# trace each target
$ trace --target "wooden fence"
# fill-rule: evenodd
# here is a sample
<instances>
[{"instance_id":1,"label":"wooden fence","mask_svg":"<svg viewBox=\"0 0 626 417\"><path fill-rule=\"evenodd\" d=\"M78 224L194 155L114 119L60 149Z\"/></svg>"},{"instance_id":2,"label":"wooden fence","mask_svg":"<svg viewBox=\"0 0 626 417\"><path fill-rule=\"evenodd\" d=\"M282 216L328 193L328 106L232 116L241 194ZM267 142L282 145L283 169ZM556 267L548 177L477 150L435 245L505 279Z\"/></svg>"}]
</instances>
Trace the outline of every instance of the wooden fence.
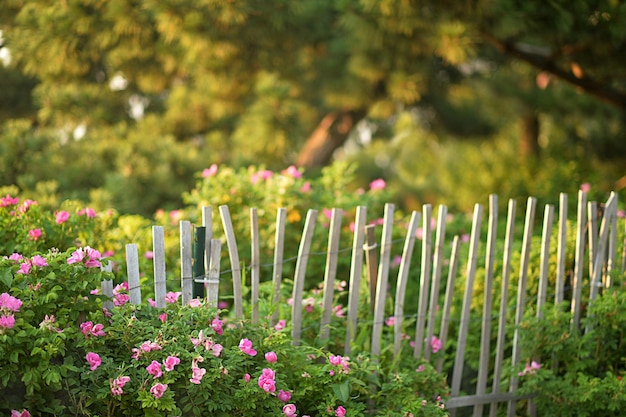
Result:
<instances>
[{"instance_id":1,"label":"wooden fence","mask_svg":"<svg viewBox=\"0 0 626 417\"><path fill-rule=\"evenodd\" d=\"M367 207L357 207L351 253L345 346L346 354L350 354L350 343L355 338L360 285L371 285L374 313L371 338L371 353L378 356L384 321L391 312L385 310L385 298L394 294L394 352L400 349L402 321L406 316L405 297L418 226L422 226L419 287L416 312L414 356L430 359L432 354L430 340L437 332L444 348L449 337L457 337L456 352L444 352L444 357L453 358L454 364L448 380L452 395L446 404L453 415L461 408L473 407L473 416L503 414L502 403L508 403L506 415L515 416L519 380L510 371L522 361L517 326L523 318L527 301L529 266L538 201L531 197L527 201L519 261L513 261L514 236L517 205L515 200L509 200L503 242L498 243L498 197L492 194L489 199L486 241L480 243L485 208L479 204L475 204L465 272L460 271L460 236L453 236L450 251L445 251L447 207L439 206L435 223L431 205L424 205L422 211L411 214L403 245L395 292L388 289L390 269L394 205L386 204L380 242L374 241L373 226L367 224ZM541 234L539 276L536 301L538 315L548 302L563 303L565 287L571 288L570 306L572 331L578 331L582 314L581 303L593 301L601 290L612 286L612 277L624 275L626 252L624 241L619 268L617 195L613 192L604 205L588 201L586 192L578 193L574 255L567 252L568 196L560 195L555 231L555 206L545 205ZM213 237L212 209L204 206L202 214L203 245L194 245L193 227L189 221L180 221L181 292L183 304L205 291L208 302L218 304L222 241ZM291 317L293 344L299 344L301 335L304 284L318 210L308 210L301 238L294 272ZM320 338L328 337L339 248L342 210L333 208L330 220L323 290L323 312L320 325ZM242 274L236 240L228 207L220 205L219 210L231 267L234 316L243 318ZM260 258L257 211L250 209L251 263L248 268L251 284L251 321L259 321ZM470 394L461 391L463 381L470 320L481 320L480 355L475 388ZM161 226L153 226L154 288L157 307L164 307L166 290L164 231ZM277 303L282 279L286 209L277 211L272 279L274 291L272 302ZM137 246L129 243L126 247L127 266L131 303L141 303ZM482 297L475 293L477 264L484 249L484 275L481 318L471 317L473 297ZM517 282L514 318L507 321L510 289ZM455 281L465 279L463 294L455 294ZM553 302L547 299L549 281L555 282ZM550 265L550 253L556 243L556 265ZM105 294L111 295L112 285L108 282L102 284ZM453 316L452 307L457 299L461 312ZM499 295L499 312L494 311L494 296ZM519 272L517 279L510 277L513 264ZM497 278L494 272L499 261L495 255L502 256ZM451 321L455 322L456 334L449 334ZM435 366L441 371L444 362L440 357ZM573 266L565 264L568 256L575 259ZM203 254L206 261L193 263L193 259L202 259ZM444 263L447 268L447 277L443 277ZM276 312L271 318L274 323L278 317ZM529 414L535 413L531 404ZM444 306L438 309L441 298ZM494 282L502 283L494 289Z\"/></svg>"}]
</instances>

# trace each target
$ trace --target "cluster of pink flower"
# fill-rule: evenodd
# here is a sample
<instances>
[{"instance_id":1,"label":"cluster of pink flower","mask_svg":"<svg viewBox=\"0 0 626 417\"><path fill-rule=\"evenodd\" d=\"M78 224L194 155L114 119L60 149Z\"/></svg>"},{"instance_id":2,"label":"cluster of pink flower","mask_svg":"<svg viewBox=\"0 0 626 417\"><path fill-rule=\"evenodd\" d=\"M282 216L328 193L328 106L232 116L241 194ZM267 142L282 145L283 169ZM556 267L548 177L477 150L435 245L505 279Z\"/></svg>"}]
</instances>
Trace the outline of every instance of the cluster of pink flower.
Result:
<instances>
[{"instance_id":1,"label":"cluster of pink flower","mask_svg":"<svg viewBox=\"0 0 626 417\"><path fill-rule=\"evenodd\" d=\"M206 369L198 367L198 362L203 362L204 360L203 356L198 356L192 360L192 378L189 379L190 382L196 384L200 384L202 379L202 378L206 372Z\"/></svg>"},{"instance_id":2,"label":"cluster of pink flower","mask_svg":"<svg viewBox=\"0 0 626 417\"><path fill-rule=\"evenodd\" d=\"M533 360L529 363L527 362L524 370L518 373L519 376L525 376L527 375L536 373L536 371L540 369L541 365L537 362Z\"/></svg>"},{"instance_id":3,"label":"cluster of pink flower","mask_svg":"<svg viewBox=\"0 0 626 417\"><path fill-rule=\"evenodd\" d=\"M130 301L130 297L128 294L129 290L129 286L128 282L123 282L115 287L113 290L113 300L114 306L121 306L125 304Z\"/></svg>"},{"instance_id":4,"label":"cluster of pink flower","mask_svg":"<svg viewBox=\"0 0 626 417\"><path fill-rule=\"evenodd\" d=\"M7 258L17 263L21 261L19 270L16 272L19 274L29 274L33 267L43 267L48 266L47 260L40 255L36 255L31 258L24 258L22 254L17 253L13 253Z\"/></svg>"},{"instance_id":5,"label":"cluster of pink flower","mask_svg":"<svg viewBox=\"0 0 626 417\"><path fill-rule=\"evenodd\" d=\"M102 324L96 324L94 325L92 321L88 321L80 324L80 328L85 338L89 338L91 336L100 337L105 336L105 332L103 331L104 325Z\"/></svg>"},{"instance_id":6,"label":"cluster of pink flower","mask_svg":"<svg viewBox=\"0 0 626 417\"><path fill-rule=\"evenodd\" d=\"M162 348L158 343L147 340L142 343L139 348L132 348L132 353L131 358L135 360L138 360L142 353L144 353L162 349Z\"/></svg>"},{"instance_id":7,"label":"cluster of pink flower","mask_svg":"<svg viewBox=\"0 0 626 417\"><path fill-rule=\"evenodd\" d=\"M54 331L58 333L63 333L63 330L56 327L55 325L56 319L55 320L55 315L48 315L46 314L43 321L39 324L40 329L45 329L49 331Z\"/></svg>"},{"instance_id":8,"label":"cluster of pink flower","mask_svg":"<svg viewBox=\"0 0 626 417\"><path fill-rule=\"evenodd\" d=\"M344 357L337 355L333 355L332 353L329 357L329 363L336 366L340 366L342 368L339 370L341 373L348 374L349 372L349 357ZM329 374L333 375L335 374L335 370L331 370Z\"/></svg>"},{"instance_id":9,"label":"cluster of pink flower","mask_svg":"<svg viewBox=\"0 0 626 417\"><path fill-rule=\"evenodd\" d=\"M85 266L89 268L101 267L101 263L100 260L102 256L100 252L87 246L83 248L78 248L76 251L75 250L67 261L68 264L80 263L84 263Z\"/></svg>"},{"instance_id":10,"label":"cluster of pink flower","mask_svg":"<svg viewBox=\"0 0 626 417\"><path fill-rule=\"evenodd\" d=\"M119 396L123 394L123 386L130 381L130 377L126 376L121 376L113 380L112 378L110 381L110 386L111 392L113 396Z\"/></svg>"},{"instance_id":11,"label":"cluster of pink flower","mask_svg":"<svg viewBox=\"0 0 626 417\"><path fill-rule=\"evenodd\" d=\"M180 363L180 359L175 356L168 356L163 362L162 364L158 361L154 360L146 367L148 374L152 375L154 379L160 378L163 374L161 367L163 365L166 372L170 372Z\"/></svg>"},{"instance_id":12,"label":"cluster of pink flower","mask_svg":"<svg viewBox=\"0 0 626 417\"><path fill-rule=\"evenodd\" d=\"M15 297L14 297L7 293L2 293L0 296L0 334L2 334L5 329L9 329L13 328L15 324L15 320L14 313L18 312L22 305L22 301Z\"/></svg>"},{"instance_id":13,"label":"cluster of pink flower","mask_svg":"<svg viewBox=\"0 0 626 417\"><path fill-rule=\"evenodd\" d=\"M0 207L4 207L16 205L19 203L19 198L15 197L11 197L8 193L5 197L0 198Z\"/></svg>"},{"instance_id":14,"label":"cluster of pink flower","mask_svg":"<svg viewBox=\"0 0 626 417\"><path fill-rule=\"evenodd\" d=\"M16 410L12 410L11 413L11 417L31 417L31 415L29 412L29 411L24 409L21 412Z\"/></svg>"},{"instance_id":15,"label":"cluster of pink flower","mask_svg":"<svg viewBox=\"0 0 626 417\"><path fill-rule=\"evenodd\" d=\"M269 368L264 368L261 374L258 379L258 386L267 392L271 393L275 392L276 388L275 383L275 371Z\"/></svg>"},{"instance_id":16,"label":"cluster of pink flower","mask_svg":"<svg viewBox=\"0 0 626 417\"><path fill-rule=\"evenodd\" d=\"M204 335L204 331L200 330L197 338L191 337L191 341L195 348L202 346L204 347L205 351L210 351L215 357L219 357L223 349L222 345L214 342L212 338ZM221 324L219 328L221 331Z\"/></svg>"}]
</instances>

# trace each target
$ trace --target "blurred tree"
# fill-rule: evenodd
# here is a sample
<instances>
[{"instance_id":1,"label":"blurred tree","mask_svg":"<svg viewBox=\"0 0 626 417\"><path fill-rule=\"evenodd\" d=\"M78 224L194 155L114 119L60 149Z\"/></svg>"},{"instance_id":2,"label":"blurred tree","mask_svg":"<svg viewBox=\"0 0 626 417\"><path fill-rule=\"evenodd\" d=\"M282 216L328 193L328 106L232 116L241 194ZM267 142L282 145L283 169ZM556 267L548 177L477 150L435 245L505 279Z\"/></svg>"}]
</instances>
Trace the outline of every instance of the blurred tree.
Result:
<instances>
[{"instance_id":1,"label":"blurred tree","mask_svg":"<svg viewBox=\"0 0 626 417\"><path fill-rule=\"evenodd\" d=\"M538 0L473 0L469 2L396 0L277 0L270 2L255 0L67 0L51 3L44 0L6 0L0 18L0 27L12 57L11 71L19 70L25 97L32 91L36 107L27 102L15 116L32 116L37 122L36 126L94 143L126 140L185 144L210 162L264 163L271 168L281 168L292 162L311 168L326 165L364 118L375 122L376 136L389 139L398 133L392 124L398 114L413 109L422 126L441 140L448 138L489 138L515 121L522 121L515 137L526 154L537 155L545 119L561 123L571 141L607 157L626 156L623 134L626 87L626 4L616 0L555 0L548 3ZM155 152L167 152L168 147L154 146ZM109 165L118 168L121 164L112 160ZM119 184L111 177L104 183Z\"/></svg>"}]
</instances>

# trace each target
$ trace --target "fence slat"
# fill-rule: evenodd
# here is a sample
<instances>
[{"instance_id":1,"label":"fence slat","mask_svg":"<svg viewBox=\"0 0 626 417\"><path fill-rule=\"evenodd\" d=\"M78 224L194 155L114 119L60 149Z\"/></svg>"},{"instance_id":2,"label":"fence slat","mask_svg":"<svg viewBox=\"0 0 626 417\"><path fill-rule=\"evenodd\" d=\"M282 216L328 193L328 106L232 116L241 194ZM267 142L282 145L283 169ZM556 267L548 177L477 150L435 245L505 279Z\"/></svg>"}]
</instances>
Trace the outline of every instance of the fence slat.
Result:
<instances>
[{"instance_id":1,"label":"fence slat","mask_svg":"<svg viewBox=\"0 0 626 417\"><path fill-rule=\"evenodd\" d=\"M206 278L206 238L206 228L203 226L199 226L195 228L193 242L194 242L193 251L193 270L192 274L194 278L194 281L192 294L192 298L205 298L206 296L204 282Z\"/></svg>"},{"instance_id":2,"label":"fence slat","mask_svg":"<svg viewBox=\"0 0 626 417\"><path fill-rule=\"evenodd\" d=\"M252 306L251 319L252 323L258 323L259 315L259 296L260 274L260 253L259 242L258 219L257 208L250 208L251 247L251 308Z\"/></svg>"},{"instance_id":3,"label":"fence slat","mask_svg":"<svg viewBox=\"0 0 626 417\"><path fill-rule=\"evenodd\" d=\"M272 304L273 309L270 321L270 325L272 326L276 324L280 316L280 287L282 280L282 267L284 252L284 235L287 209L283 208L279 208L277 211L276 226L274 250L274 256L272 282L273 293Z\"/></svg>"},{"instance_id":4,"label":"fence slat","mask_svg":"<svg viewBox=\"0 0 626 417\"><path fill-rule=\"evenodd\" d=\"M201 210L202 216L202 225L205 229L205 271L208 271L210 268L211 244L213 239L212 226L212 208L209 206L203 206Z\"/></svg>"},{"instance_id":5,"label":"fence slat","mask_svg":"<svg viewBox=\"0 0 626 417\"><path fill-rule=\"evenodd\" d=\"M599 288L602 284L601 278L602 276L602 266L604 265L605 257L608 245L609 233L610 226L612 222L612 217L616 214L617 200L615 192L611 194L605 206L598 239L598 243L593 268L590 275L590 303L596 299Z\"/></svg>"},{"instance_id":6,"label":"fence slat","mask_svg":"<svg viewBox=\"0 0 626 417\"><path fill-rule=\"evenodd\" d=\"M581 308L582 284L584 265L585 237L585 233L587 225L586 213L587 199L587 193L583 191L579 191L578 196L577 221L576 249L575 258L573 289L573 294L571 306L572 319L571 328L572 332L577 330L579 326Z\"/></svg>"},{"instance_id":7,"label":"fence slat","mask_svg":"<svg viewBox=\"0 0 626 417\"><path fill-rule=\"evenodd\" d=\"M141 298L141 294L140 275L139 266L138 249L136 244L128 244L125 246L126 250L126 254L127 272L130 296L130 302L136 305L140 305L142 301Z\"/></svg>"},{"instance_id":8,"label":"fence slat","mask_svg":"<svg viewBox=\"0 0 626 417\"><path fill-rule=\"evenodd\" d=\"M554 206L549 204L545 206L541 246L540 263L540 272L537 302L537 317L543 317L543 310L546 303L548 281L550 252L550 246L554 214Z\"/></svg>"},{"instance_id":9,"label":"fence slat","mask_svg":"<svg viewBox=\"0 0 626 417\"><path fill-rule=\"evenodd\" d=\"M558 305L564 300L565 276L566 250L567 235L568 195L561 192L559 202L559 222L557 248L557 266L555 292L555 304Z\"/></svg>"},{"instance_id":10,"label":"fence slat","mask_svg":"<svg viewBox=\"0 0 626 417\"><path fill-rule=\"evenodd\" d=\"M617 243L617 196L616 194L615 214L612 218L610 230L609 243L607 262L605 273L603 276L603 283L605 288L610 288L612 284L611 279L612 272L614 268L616 259Z\"/></svg>"},{"instance_id":11,"label":"fence slat","mask_svg":"<svg viewBox=\"0 0 626 417\"><path fill-rule=\"evenodd\" d=\"M470 250L468 256L468 262L466 272L466 279L462 310L459 327L459 331L451 385L451 396L456 398L459 394L463 372L467 338L470 319L471 302L473 291L476 265L478 256L478 248L480 237L480 228L482 220L483 209L482 205L476 204L474 210L470 240ZM453 409L451 415L455 414Z\"/></svg>"},{"instance_id":12,"label":"fence slat","mask_svg":"<svg viewBox=\"0 0 626 417\"><path fill-rule=\"evenodd\" d=\"M348 356L351 352L351 345L356 337L357 316L358 314L360 290L364 251L363 246L365 238L365 226L367 214L367 210L366 206L358 206L356 211L351 263L350 270L349 294L345 348L344 353Z\"/></svg>"},{"instance_id":13,"label":"fence slat","mask_svg":"<svg viewBox=\"0 0 626 417\"><path fill-rule=\"evenodd\" d=\"M366 244L364 245L366 264L366 271L368 280L370 300L370 310L372 314L374 313L376 296L376 291L378 275L378 255L377 251L378 245L375 232L376 226L372 224L365 226L365 234Z\"/></svg>"},{"instance_id":14,"label":"fence slat","mask_svg":"<svg viewBox=\"0 0 626 417\"><path fill-rule=\"evenodd\" d=\"M588 269L590 278L594 267L594 265L597 252L598 236L598 211L597 202L593 201L588 202L587 227L587 233L589 249L589 267Z\"/></svg>"},{"instance_id":15,"label":"fence slat","mask_svg":"<svg viewBox=\"0 0 626 417\"><path fill-rule=\"evenodd\" d=\"M493 274L497 231L498 211L498 199L497 195L493 194L489 198L489 211L488 228L485 261L485 276L484 287L482 324L481 329L480 352L478 375L476 390L476 395L483 395L486 391L490 354L491 332L491 319L493 299L492 289L493 283ZM480 417L483 415L483 404L476 404L474 408L474 417Z\"/></svg>"},{"instance_id":16,"label":"fence slat","mask_svg":"<svg viewBox=\"0 0 626 417\"><path fill-rule=\"evenodd\" d=\"M220 269L221 251L222 243L220 239L212 239L210 245L210 251L208 255L209 259L208 267L208 271L204 285L207 296L207 302L210 307L218 307L218 301L220 277Z\"/></svg>"},{"instance_id":17,"label":"fence slat","mask_svg":"<svg viewBox=\"0 0 626 417\"><path fill-rule=\"evenodd\" d=\"M455 235L453 239L451 254L449 264L449 268L444 305L442 316L440 332L439 332L443 353L445 353L445 349L448 336L448 332L450 319L451 309L453 302L455 283L457 274L458 260L458 251L460 244L460 240L458 235ZM443 365L443 354L437 362L437 371L441 372Z\"/></svg>"},{"instance_id":18,"label":"fence slat","mask_svg":"<svg viewBox=\"0 0 626 417\"><path fill-rule=\"evenodd\" d=\"M153 232L153 256L154 278L155 300L157 308L165 308L166 283L165 247L164 242L164 228L161 226L153 226L152 230Z\"/></svg>"},{"instance_id":19,"label":"fence slat","mask_svg":"<svg viewBox=\"0 0 626 417\"><path fill-rule=\"evenodd\" d=\"M514 236L516 209L517 205L515 199L510 199L508 203L507 221L505 235L502 272L502 285L501 289L498 331L496 346L496 352L493 377L492 394L496 394L500 392L500 388L502 373L506 333L507 316L509 292L509 287L512 249ZM498 406L497 402L492 402L490 406L490 417L496 417Z\"/></svg>"},{"instance_id":20,"label":"fence slat","mask_svg":"<svg viewBox=\"0 0 626 417\"><path fill-rule=\"evenodd\" d=\"M325 271L323 291L323 303L322 305L323 311L320 324L320 331L319 336L322 341L328 339L330 332L330 324L333 312L334 287L336 274L342 218L343 210L338 208L333 208L331 214L331 219L329 227L328 249L327 250Z\"/></svg>"},{"instance_id":21,"label":"fence slat","mask_svg":"<svg viewBox=\"0 0 626 417\"><path fill-rule=\"evenodd\" d=\"M444 245L447 216L447 206L440 205L438 209L438 214L436 232L434 254L433 258L432 277L429 310L426 335L426 340L425 359L429 360L432 353L432 348L430 343L434 335L434 329L436 324L437 308L439 301L439 296L442 264L444 255L443 250Z\"/></svg>"},{"instance_id":22,"label":"fence slat","mask_svg":"<svg viewBox=\"0 0 626 417\"><path fill-rule=\"evenodd\" d=\"M374 316L374 320L372 334L371 353L373 357L379 356L381 343L382 329L384 323L385 305L387 290L391 248L394 211L395 206L390 203L386 203L384 209L384 220L381 243L379 267L377 277L376 294Z\"/></svg>"},{"instance_id":23,"label":"fence slat","mask_svg":"<svg viewBox=\"0 0 626 417\"><path fill-rule=\"evenodd\" d=\"M219 209L226 238L230 261L231 265L234 302L234 312L235 318L239 319L243 318L242 295L242 276L236 240L228 206L222 204Z\"/></svg>"},{"instance_id":24,"label":"fence slat","mask_svg":"<svg viewBox=\"0 0 626 417\"><path fill-rule=\"evenodd\" d=\"M310 248L318 212L319 211L310 209L308 211L300 244L296 262L293 291L292 300L293 298L292 311L292 345L296 346L300 345L302 318L302 297L306 272L306 268L308 261Z\"/></svg>"},{"instance_id":25,"label":"fence slat","mask_svg":"<svg viewBox=\"0 0 626 417\"><path fill-rule=\"evenodd\" d=\"M107 311L111 311L114 307L114 304L112 300L113 296L113 281L111 280L103 280L101 286L102 284L102 291L103 295L107 298L103 303L103 308L107 310Z\"/></svg>"},{"instance_id":26,"label":"fence slat","mask_svg":"<svg viewBox=\"0 0 626 417\"><path fill-rule=\"evenodd\" d=\"M517 295L517 306L516 310L514 338L511 364L513 368L519 363L521 355L519 344L519 325L523 319L525 303L527 278L533 227L537 200L533 197L528 198L521 255L520 268ZM517 390L519 382L517 377L514 374L510 379L509 392L513 393ZM515 417L515 401L510 401L508 405L508 417Z\"/></svg>"},{"instance_id":27,"label":"fence slat","mask_svg":"<svg viewBox=\"0 0 626 417\"><path fill-rule=\"evenodd\" d=\"M420 281L419 300L416 323L415 338L414 357L419 358L423 355L424 346L431 342L425 340L424 333L431 275L432 249L431 227L432 207L430 204L424 204L422 210L422 245L421 266Z\"/></svg>"},{"instance_id":28,"label":"fence slat","mask_svg":"<svg viewBox=\"0 0 626 417\"><path fill-rule=\"evenodd\" d=\"M192 292L194 283L193 279L192 246L191 223L185 220L179 222L180 236L180 248L181 270L181 281L182 303L184 305L188 304L192 297Z\"/></svg>"},{"instance_id":29,"label":"fence slat","mask_svg":"<svg viewBox=\"0 0 626 417\"><path fill-rule=\"evenodd\" d=\"M394 355L398 354L400 350L402 339L402 326L404 315L404 302L409 270L416 237L416 233L421 216L419 212L413 211L411 217L408 227L403 250L402 259L399 267L394 308Z\"/></svg>"}]
</instances>

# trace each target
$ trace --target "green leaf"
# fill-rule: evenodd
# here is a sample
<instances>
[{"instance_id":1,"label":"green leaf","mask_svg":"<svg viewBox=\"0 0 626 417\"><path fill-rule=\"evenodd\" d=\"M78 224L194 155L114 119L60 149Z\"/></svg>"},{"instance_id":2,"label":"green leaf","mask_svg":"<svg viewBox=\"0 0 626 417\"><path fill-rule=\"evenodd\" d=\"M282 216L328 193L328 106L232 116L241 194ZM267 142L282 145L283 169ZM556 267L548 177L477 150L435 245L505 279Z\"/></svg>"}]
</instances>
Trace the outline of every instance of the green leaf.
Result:
<instances>
[{"instance_id":1,"label":"green leaf","mask_svg":"<svg viewBox=\"0 0 626 417\"><path fill-rule=\"evenodd\" d=\"M7 288L11 288L11 287L13 280L13 276L12 272L10 268L4 268L0 273L0 282L1 282L6 285Z\"/></svg>"},{"instance_id":2,"label":"green leaf","mask_svg":"<svg viewBox=\"0 0 626 417\"><path fill-rule=\"evenodd\" d=\"M333 384L332 387L333 391L335 395L340 401L345 403L349 400L350 392L350 387L349 380L348 382L347 380L340 384Z\"/></svg>"}]
</instances>

